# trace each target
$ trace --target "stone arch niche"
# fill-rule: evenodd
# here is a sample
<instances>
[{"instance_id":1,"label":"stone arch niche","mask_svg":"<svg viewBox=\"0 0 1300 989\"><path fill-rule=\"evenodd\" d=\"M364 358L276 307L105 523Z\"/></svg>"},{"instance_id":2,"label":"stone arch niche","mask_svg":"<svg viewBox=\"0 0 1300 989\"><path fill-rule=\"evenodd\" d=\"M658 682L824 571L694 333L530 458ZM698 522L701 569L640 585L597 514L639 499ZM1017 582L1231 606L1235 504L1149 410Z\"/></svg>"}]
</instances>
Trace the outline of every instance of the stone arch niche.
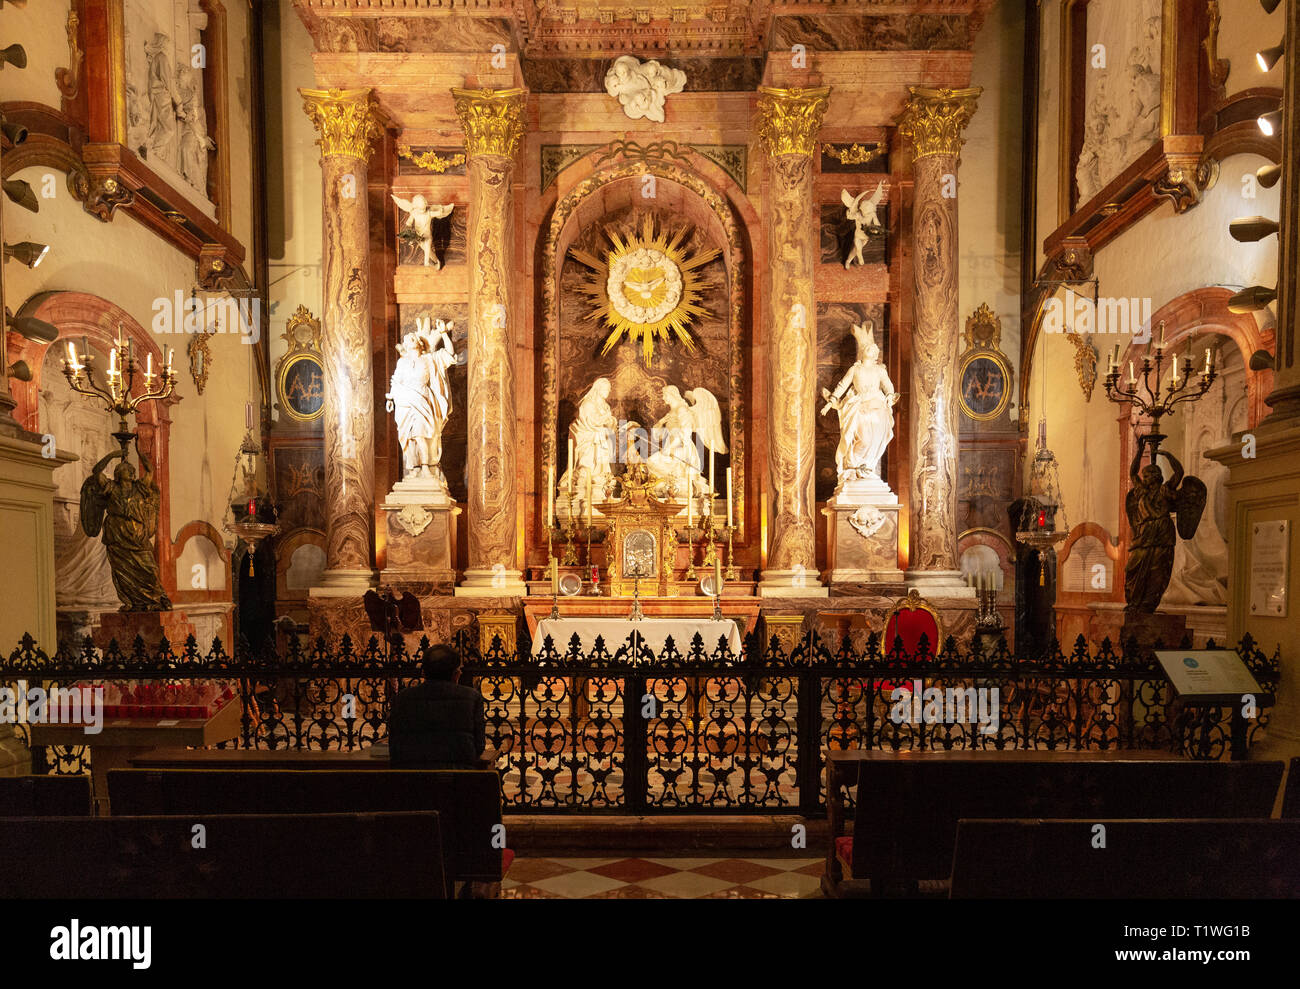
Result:
<instances>
[{"instance_id":1,"label":"stone arch niche","mask_svg":"<svg viewBox=\"0 0 1300 989\"><path fill-rule=\"evenodd\" d=\"M749 437L753 424L745 382L752 380L750 362L751 334L744 320L744 307L751 274L745 267L744 231L727 196L700 173L674 160L641 158L597 169L559 198L541 230L537 261L542 308L540 443L539 477L553 466L558 479L568 466L564 439L578 402L596 377L610 378L614 415L650 427L666 410L657 392L670 383L682 389L707 386L719 401L729 454L716 460L718 494L724 494L725 467L733 468L736 523L743 541ZM711 314L693 321L689 330L697 345L694 354L677 341L656 341L653 364L645 366L639 347L623 339L604 358L599 353L608 330L602 321L587 318L592 307L577 287L589 279L590 269L568 255L571 247L597 245L602 255L608 244L603 229L626 230L649 214L669 238L685 226L693 229L688 244L720 250L719 256L700 269L710 283L701 300ZM654 196L645 196L647 177L653 177Z\"/></svg>"},{"instance_id":2,"label":"stone arch niche","mask_svg":"<svg viewBox=\"0 0 1300 989\"><path fill-rule=\"evenodd\" d=\"M98 459L112 450L117 442L109 436L118 422L89 397L73 392L62 372L62 359L71 340L79 352L88 346L102 372L120 327L123 338L131 341L139 361L152 354L155 368L165 364L164 352L150 334L124 309L98 296L77 292L50 292L31 297L21 311L56 326L59 338L49 345L10 334L10 356L26 361L34 375L30 382L11 381L17 421L33 432L54 435L58 448L76 453L81 459L56 473L56 565L61 641L66 633L81 636L103 610L116 611L120 606L109 580L106 599L91 608L100 576L108 578L107 562L100 539L88 540L80 530L79 499L80 485ZM180 399L174 397L164 402L146 402L136 420L141 445L153 462L161 494L155 550L164 587L171 596L177 591L170 528L170 489L168 470L170 406ZM184 337L178 336L171 347L183 355L175 361L183 359Z\"/></svg>"},{"instance_id":3,"label":"stone arch niche","mask_svg":"<svg viewBox=\"0 0 1300 989\"><path fill-rule=\"evenodd\" d=\"M1151 318L1152 334L1158 339L1160 322L1164 320L1167 351L1183 357L1190 345L1195 374L1204 366L1206 348L1212 349L1218 377L1202 398L1178 406L1174 415L1162 420L1162 431L1168 436L1161 447L1178 457L1187 473L1200 477L1208 485L1208 503L1195 539L1176 543L1173 575L1160 608L1213 608L1222 613L1226 604L1228 569L1226 468L1202 456L1206 451L1230 441L1233 434L1253 427L1268 411L1263 399L1271 389L1272 372L1252 372L1247 367L1251 352L1272 347L1272 330L1261 330L1252 314L1231 314L1226 308L1230 290L1208 286L1182 295L1157 310ZM1131 407L1119 416L1121 452L1119 486L1120 506L1129 487L1128 469L1136 450L1135 428L1139 423ZM1117 567L1115 579L1121 586L1131 532L1121 511L1121 529L1124 558ZM1214 619L1198 618L1197 630L1222 638L1223 614ZM1137 365L1147 347L1133 344L1120 358L1123 369L1131 359ZM1169 474L1166 462L1161 458L1162 469Z\"/></svg>"}]
</instances>

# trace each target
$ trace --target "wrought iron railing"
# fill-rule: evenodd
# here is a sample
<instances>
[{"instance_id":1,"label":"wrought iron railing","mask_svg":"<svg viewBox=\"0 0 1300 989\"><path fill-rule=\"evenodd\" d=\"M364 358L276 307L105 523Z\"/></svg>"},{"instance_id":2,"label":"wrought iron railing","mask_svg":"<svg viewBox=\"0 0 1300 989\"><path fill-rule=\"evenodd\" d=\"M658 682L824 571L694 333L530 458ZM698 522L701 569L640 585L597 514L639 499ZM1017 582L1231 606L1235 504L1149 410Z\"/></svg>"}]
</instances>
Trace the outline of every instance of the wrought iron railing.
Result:
<instances>
[{"instance_id":1,"label":"wrought iron railing","mask_svg":"<svg viewBox=\"0 0 1300 989\"><path fill-rule=\"evenodd\" d=\"M1232 737L1233 708L1176 706L1170 684L1150 651L1115 651L1107 640L1093 652L1081 637L1068 655L1057 648L1033 660L1017 659L1002 642L989 652L976 639L964 650L950 637L936 657L923 639L916 654L904 654L899 641L886 653L875 636L832 643L810 630L785 649L777 638L764 642L751 633L737 655L721 640L711 652L697 635L685 653L669 639L657 654L631 638L611 651L600 638L586 653L576 639L561 651L548 637L534 653L526 640L510 651L498 637L481 653L476 634L462 630L453 643L465 662L462 682L476 682L485 699L487 743L498 753L508 811L713 812L819 812L824 806L825 751L856 748L1098 750L1164 748L1198 759L1226 758ZM47 656L28 637L0 666L0 684L20 678L49 685L117 679L220 679L237 683L241 715L239 736L221 747L350 751L385 741L389 702L397 690L419 680L421 652L372 640L358 651L345 636L336 650L290 638L281 650L226 652L218 639L202 654L191 636L183 649L93 648ZM85 772L89 761L84 746L35 750L33 764L55 774ZM1281 656L1266 657L1247 636L1236 649L1267 695L1276 688ZM953 720L944 699L976 703L977 696L987 702L985 724L967 707L965 720ZM1247 744L1267 722L1267 709L1244 725ZM926 716L927 697L941 701L938 721Z\"/></svg>"}]
</instances>

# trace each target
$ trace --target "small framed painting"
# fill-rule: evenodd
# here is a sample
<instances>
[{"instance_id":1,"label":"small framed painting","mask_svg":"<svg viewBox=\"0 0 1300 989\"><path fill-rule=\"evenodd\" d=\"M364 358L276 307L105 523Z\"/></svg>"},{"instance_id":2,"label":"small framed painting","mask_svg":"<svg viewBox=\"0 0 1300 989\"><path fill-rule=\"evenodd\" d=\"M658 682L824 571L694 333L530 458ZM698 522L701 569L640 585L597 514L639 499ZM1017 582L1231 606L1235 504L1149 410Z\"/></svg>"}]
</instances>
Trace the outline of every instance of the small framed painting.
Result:
<instances>
[{"instance_id":1,"label":"small framed painting","mask_svg":"<svg viewBox=\"0 0 1300 989\"><path fill-rule=\"evenodd\" d=\"M963 412L972 419L979 421L988 421L996 418L1004 412L1010 400L1010 368L1004 356L1000 352L987 350L968 353L960 365L959 378L959 398Z\"/></svg>"}]
</instances>

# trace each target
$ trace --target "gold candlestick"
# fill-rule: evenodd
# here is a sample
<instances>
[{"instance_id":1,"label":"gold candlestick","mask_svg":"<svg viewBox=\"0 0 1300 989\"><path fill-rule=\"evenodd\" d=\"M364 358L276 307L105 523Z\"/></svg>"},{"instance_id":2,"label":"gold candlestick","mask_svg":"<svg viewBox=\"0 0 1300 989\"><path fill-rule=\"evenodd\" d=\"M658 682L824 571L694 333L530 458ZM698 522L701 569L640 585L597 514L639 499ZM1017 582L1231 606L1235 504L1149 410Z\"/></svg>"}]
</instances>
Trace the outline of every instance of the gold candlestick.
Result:
<instances>
[{"instance_id":1,"label":"gold candlestick","mask_svg":"<svg viewBox=\"0 0 1300 989\"><path fill-rule=\"evenodd\" d=\"M733 537L735 530L734 526L729 525L725 527L727 543L727 553L726 557L727 561L725 575L726 580L731 581L735 581L739 580L739 573L734 564Z\"/></svg>"}]
</instances>

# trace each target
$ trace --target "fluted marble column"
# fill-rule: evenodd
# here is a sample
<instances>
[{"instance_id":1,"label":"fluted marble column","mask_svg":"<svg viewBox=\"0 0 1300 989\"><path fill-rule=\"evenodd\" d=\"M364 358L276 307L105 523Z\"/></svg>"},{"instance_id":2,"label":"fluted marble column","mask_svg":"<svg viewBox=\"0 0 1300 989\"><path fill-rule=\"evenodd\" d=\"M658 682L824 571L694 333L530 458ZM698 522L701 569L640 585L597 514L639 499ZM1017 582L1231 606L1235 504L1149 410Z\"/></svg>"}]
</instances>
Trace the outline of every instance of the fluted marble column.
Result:
<instances>
[{"instance_id":1,"label":"fluted marble column","mask_svg":"<svg viewBox=\"0 0 1300 989\"><path fill-rule=\"evenodd\" d=\"M323 231L322 254L324 305L322 325L322 357L324 368L324 399L326 566L321 585L311 591L315 596L360 594L375 581L372 563L374 502L374 410L369 271L369 225L367 201L367 177L372 139L382 132L370 90L300 90L306 112L317 129L321 151Z\"/></svg>"},{"instance_id":2,"label":"fluted marble column","mask_svg":"<svg viewBox=\"0 0 1300 989\"><path fill-rule=\"evenodd\" d=\"M760 86L757 127L769 166L768 204L764 212L768 251L767 385L768 389L768 457L772 513L772 542L758 591L764 596L826 595L816 560L814 468L816 352L813 274L819 224L813 197L812 157L830 89L779 89Z\"/></svg>"},{"instance_id":3,"label":"fluted marble column","mask_svg":"<svg viewBox=\"0 0 1300 989\"><path fill-rule=\"evenodd\" d=\"M512 174L523 136L524 90L452 90L457 114L465 134L470 188L467 250L470 275L468 345L468 565L457 595L526 595L518 560L516 513L516 417L513 374L513 327L517 318L514 286Z\"/></svg>"},{"instance_id":4,"label":"fluted marble column","mask_svg":"<svg viewBox=\"0 0 1300 989\"><path fill-rule=\"evenodd\" d=\"M909 86L909 99L899 123L900 134L914 145L913 266L913 323L910 419L911 467L911 542L907 582L926 593L966 596L973 594L960 577L957 554L957 472L959 436L957 362L959 348L957 168L963 130L973 115L981 88L935 90Z\"/></svg>"}]
</instances>

